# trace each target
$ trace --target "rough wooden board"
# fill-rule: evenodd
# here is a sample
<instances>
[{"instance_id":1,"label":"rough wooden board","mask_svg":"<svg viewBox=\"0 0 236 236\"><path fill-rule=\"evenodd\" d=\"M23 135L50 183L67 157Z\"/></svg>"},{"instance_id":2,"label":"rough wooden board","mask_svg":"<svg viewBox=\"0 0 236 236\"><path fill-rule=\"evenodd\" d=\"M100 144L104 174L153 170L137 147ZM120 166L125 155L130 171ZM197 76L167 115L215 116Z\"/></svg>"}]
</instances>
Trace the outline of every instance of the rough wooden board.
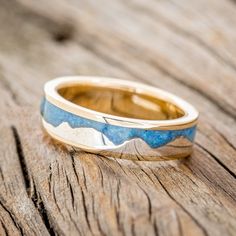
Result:
<instances>
[{"instance_id":1,"label":"rough wooden board","mask_svg":"<svg viewBox=\"0 0 236 236\"><path fill-rule=\"evenodd\" d=\"M236 85L234 31L236 6L230 1L139 1L72 1L20 1L2 1L0 11L0 107L1 111L0 140L1 159L0 214L0 234L19 235L46 234L73 235L236 235L236 152L235 105ZM70 147L62 147L45 135L41 128L38 108L42 92L43 83L53 77L66 74L82 74L114 76L143 81L174 92L194 104L201 112L199 128L194 153L191 158L184 161L145 163L115 160L80 152L76 152ZM216 33L221 39L217 40L213 37Z\"/></svg>"}]
</instances>

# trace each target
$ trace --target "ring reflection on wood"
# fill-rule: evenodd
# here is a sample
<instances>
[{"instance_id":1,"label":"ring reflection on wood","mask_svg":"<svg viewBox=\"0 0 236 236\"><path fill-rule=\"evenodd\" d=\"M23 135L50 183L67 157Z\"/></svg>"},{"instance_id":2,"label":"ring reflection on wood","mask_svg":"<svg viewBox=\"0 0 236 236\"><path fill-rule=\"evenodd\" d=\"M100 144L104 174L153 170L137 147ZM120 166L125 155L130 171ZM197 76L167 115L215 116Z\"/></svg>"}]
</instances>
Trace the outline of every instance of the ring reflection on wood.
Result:
<instances>
[{"instance_id":1,"label":"ring reflection on wood","mask_svg":"<svg viewBox=\"0 0 236 236\"><path fill-rule=\"evenodd\" d=\"M54 138L60 141L93 153L98 153L102 155L135 160L165 160L185 157L191 154L196 130L196 124L198 116L198 112L189 104L181 99L171 94L153 87L134 82L115 79L95 77L67 77L56 79L45 84L45 97L42 103L41 110L44 128Z\"/></svg>"}]
</instances>

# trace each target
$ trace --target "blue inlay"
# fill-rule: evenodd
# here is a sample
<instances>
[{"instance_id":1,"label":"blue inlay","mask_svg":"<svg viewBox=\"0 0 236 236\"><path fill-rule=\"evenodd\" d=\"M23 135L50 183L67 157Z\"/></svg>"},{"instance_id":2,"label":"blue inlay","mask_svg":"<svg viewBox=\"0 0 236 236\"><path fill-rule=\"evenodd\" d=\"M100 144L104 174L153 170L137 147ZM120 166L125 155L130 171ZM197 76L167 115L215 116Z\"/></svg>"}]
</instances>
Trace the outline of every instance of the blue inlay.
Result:
<instances>
[{"instance_id":1,"label":"blue inlay","mask_svg":"<svg viewBox=\"0 0 236 236\"><path fill-rule=\"evenodd\" d=\"M196 130L196 126L184 129L178 130L147 130L136 128L131 128L118 126L100 122L81 117L66 111L54 105L48 101L44 98L41 104L41 115L44 117L45 121L49 123L55 127L59 126L61 123L66 122L73 128L77 128L82 127L92 128L102 133L111 141L116 145L120 145L126 141L136 138L140 138L146 142L151 148L157 148L175 140L178 137L184 137L193 142L195 136Z\"/></svg>"}]
</instances>

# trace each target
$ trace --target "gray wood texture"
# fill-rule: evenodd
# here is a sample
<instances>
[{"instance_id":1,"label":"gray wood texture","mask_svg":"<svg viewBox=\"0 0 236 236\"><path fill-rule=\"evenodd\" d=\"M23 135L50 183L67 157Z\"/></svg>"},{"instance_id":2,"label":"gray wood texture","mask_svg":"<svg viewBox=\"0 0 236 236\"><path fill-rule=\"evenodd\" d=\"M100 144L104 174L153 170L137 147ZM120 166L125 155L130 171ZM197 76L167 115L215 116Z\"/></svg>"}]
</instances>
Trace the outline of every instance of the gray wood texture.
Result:
<instances>
[{"instance_id":1,"label":"gray wood texture","mask_svg":"<svg viewBox=\"0 0 236 236\"><path fill-rule=\"evenodd\" d=\"M49 0L34 1L26 0L0 0L0 193L0 235L152 235L219 236L236 235L236 65L236 2L232 0L111 0ZM134 162L114 159L76 151L70 147L65 147L51 140L44 132L41 125L39 111L40 100L43 94L43 83L57 76L73 74L110 76L140 81L165 89L182 97L195 105L201 114L194 152L191 158L181 161L159 162Z\"/></svg>"}]
</instances>

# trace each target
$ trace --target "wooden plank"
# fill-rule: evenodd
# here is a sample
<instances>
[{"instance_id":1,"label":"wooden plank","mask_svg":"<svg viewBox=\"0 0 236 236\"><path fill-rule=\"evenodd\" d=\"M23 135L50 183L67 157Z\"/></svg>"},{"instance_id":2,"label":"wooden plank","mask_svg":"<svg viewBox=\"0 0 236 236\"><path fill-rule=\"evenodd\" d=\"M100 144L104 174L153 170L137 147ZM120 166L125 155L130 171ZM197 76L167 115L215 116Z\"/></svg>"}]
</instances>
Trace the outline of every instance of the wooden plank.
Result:
<instances>
[{"instance_id":1,"label":"wooden plank","mask_svg":"<svg viewBox=\"0 0 236 236\"><path fill-rule=\"evenodd\" d=\"M0 93L1 123L0 136L1 164L0 201L0 235L48 235L223 235L236 235L236 149L235 117L236 113L235 101L235 56L236 50L233 43L236 5L229 1L151 1L145 2L137 0L127 1L55 1L31 2L24 0L17 1L3 1L0 10ZM183 161L159 162L133 162L113 159L77 151L70 147L64 147L52 140L44 133L40 124L39 109L43 83L52 78L64 74L106 75L142 81L168 90L183 97L195 105L200 110L201 115L194 154L190 158ZM220 39L213 39L216 33ZM198 12L204 8L200 17Z\"/></svg>"}]
</instances>

